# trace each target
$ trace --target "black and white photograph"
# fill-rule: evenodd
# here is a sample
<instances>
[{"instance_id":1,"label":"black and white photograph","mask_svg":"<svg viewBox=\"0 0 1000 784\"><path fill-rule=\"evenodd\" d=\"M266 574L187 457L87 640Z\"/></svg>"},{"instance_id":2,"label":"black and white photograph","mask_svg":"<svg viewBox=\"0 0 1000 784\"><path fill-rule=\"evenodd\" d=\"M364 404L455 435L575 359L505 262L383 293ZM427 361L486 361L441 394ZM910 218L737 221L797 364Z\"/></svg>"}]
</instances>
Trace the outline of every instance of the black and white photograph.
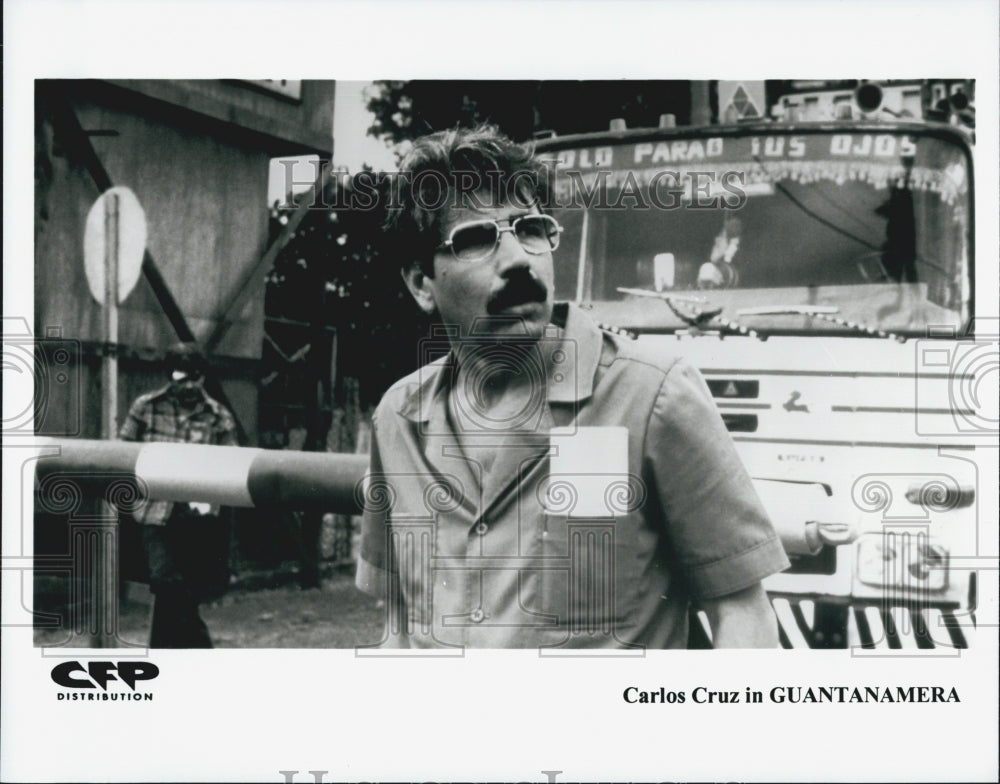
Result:
<instances>
[{"instance_id":1,"label":"black and white photograph","mask_svg":"<svg viewBox=\"0 0 1000 784\"><path fill-rule=\"evenodd\" d=\"M905 20L897 3L856 4L763 4L777 22L754 18L749 5L695 4L431 4L447 21L400 4L209 5L204 24L187 28L168 14L145 52L122 5L89 17L70 5L46 43L44 15L17 2L8 15L5 129L3 615L2 781L642 780L996 780L999 407L997 86L996 8L969 0L958 13L927 2ZM653 49L657 24L691 31L688 42ZM69 19L87 19L79 51L61 48ZM934 19L964 21L962 40L936 40ZM201 18L188 3L160 3L164 10ZM354 21L319 30L349 8Z\"/></svg>"}]
</instances>

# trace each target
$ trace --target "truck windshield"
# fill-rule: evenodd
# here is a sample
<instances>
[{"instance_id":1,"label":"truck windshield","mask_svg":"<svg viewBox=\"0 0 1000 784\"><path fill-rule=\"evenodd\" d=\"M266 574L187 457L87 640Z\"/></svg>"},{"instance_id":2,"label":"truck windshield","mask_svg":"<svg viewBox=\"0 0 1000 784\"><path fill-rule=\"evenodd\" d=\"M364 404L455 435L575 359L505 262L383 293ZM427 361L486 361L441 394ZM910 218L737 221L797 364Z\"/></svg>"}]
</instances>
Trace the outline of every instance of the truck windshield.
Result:
<instances>
[{"instance_id":1,"label":"truck windshield","mask_svg":"<svg viewBox=\"0 0 1000 784\"><path fill-rule=\"evenodd\" d=\"M636 295L636 290L676 295L678 301L702 300L726 318L762 331L805 333L865 327L902 334L925 334L927 326L960 325L970 317L970 176L965 148L947 135L922 135L911 131L843 132L823 130L733 136L704 134L552 151L559 163L551 196L554 215L565 228L556 258L556 297L592 304L602 320L627 328L667 330L685 326L681 317L661 299ZM819 319L807 308L837 316Z\"/></svg>"}]
</instances>

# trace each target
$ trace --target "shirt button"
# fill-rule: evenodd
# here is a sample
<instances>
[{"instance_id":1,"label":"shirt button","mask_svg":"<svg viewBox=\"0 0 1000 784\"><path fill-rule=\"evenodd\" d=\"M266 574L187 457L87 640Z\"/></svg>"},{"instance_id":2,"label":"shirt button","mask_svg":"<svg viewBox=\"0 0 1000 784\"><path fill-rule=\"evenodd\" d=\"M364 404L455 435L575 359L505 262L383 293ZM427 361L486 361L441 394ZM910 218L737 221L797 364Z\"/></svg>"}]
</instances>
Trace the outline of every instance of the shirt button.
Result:
<instances>
[{"instance_id":1,"label":"shirt button","mask_svg":"<svg viewBox=\"0 0 1000 784\"><path fill-rule=\"evenodd\" d=\"M485 613L481 608L477 608L471 613L470 618L474 623L479 623L483 621L485 617Z\"/></svg>"},{"instance_id":2,"label":"shirt button","mask_svg":"<svg viewBox=\"0 0 1000 784\"><path fill-rule=\"evenodd\" d=\"M488 527L485 522L479 522L475 528L476 533L480 535L484 535L488 532Z\"/></svg>"}]
</instances>

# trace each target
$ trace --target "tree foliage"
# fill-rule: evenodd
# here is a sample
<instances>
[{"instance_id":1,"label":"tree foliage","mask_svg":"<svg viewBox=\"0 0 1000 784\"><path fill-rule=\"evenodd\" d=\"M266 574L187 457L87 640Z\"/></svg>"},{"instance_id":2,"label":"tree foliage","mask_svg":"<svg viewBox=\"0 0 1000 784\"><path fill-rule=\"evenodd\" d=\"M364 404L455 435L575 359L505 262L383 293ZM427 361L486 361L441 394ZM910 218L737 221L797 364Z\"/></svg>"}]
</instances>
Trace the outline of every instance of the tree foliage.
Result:
<instances>
[{"instance_id":1,"label":"tree foliage","mask_svg":"<svg viewBox=\"0 0 1000 784\"><path fill-rule=\"evenodd\" d=\"M317 198L276 260L267 280L265 307L267 317L300 321L314 326L312 333L302 335L300 339L316 341L324 330L336 331L336 375L338 382L346 378L359 378L362 406L372 405L392 382L419 365L417 337L426 333L426 321L408 294L394 261L386 258L381 229L385 211L377 208L384 200L378 199L374 209L353 209L351 194L358 180L354 177L333 177L321 198ZM316 349L290 365L303 368L318 361L315 374L329 373L328 360ZM273 211L272 236L276 236L293 209ZM368 178L370 188L378 180L369 169L355 177ZM285 352L292 355L295 346L291 344ZM309 405L305 399L296 402Z\"/></svg>"},{"instance_id":2,"label":"tree foliage","mask_svg":"<svg viewBox=\"0 0 1000 784\"><path fill-rule=\"evenodd\" d=\"M369 93L368 108L375 116L369 134L393 144L399 144L433 131L490 122L516 140L523 141L538 133L552 131L560 135L606 130L611 119L623 117L629 127L657 126L661 114L673 113L681 125L690 117L690 81L632 81L624 80L580 81L416 80L375 82Z\"/></svg>"}]
</instances>

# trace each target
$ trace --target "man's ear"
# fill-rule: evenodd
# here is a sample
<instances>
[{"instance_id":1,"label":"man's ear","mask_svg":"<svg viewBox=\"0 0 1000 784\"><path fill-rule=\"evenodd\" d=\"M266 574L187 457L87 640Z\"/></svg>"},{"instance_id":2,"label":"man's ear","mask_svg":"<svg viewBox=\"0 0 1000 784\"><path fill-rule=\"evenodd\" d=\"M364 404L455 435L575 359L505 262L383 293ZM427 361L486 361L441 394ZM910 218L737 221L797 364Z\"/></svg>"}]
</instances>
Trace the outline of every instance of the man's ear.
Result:
<instances>
[{"instance_id":1,"label":"man's ear","mask_svg":"<svg viewBox=\"0 0 1000 784\"><path fill-rule=\"evenodd\" d=\"M400 271L406 285L417 304L425 313L432 314L436 307L433 291L433 279L426 275L419 265L414 264Z\"/></svg>"}]
</instances>

